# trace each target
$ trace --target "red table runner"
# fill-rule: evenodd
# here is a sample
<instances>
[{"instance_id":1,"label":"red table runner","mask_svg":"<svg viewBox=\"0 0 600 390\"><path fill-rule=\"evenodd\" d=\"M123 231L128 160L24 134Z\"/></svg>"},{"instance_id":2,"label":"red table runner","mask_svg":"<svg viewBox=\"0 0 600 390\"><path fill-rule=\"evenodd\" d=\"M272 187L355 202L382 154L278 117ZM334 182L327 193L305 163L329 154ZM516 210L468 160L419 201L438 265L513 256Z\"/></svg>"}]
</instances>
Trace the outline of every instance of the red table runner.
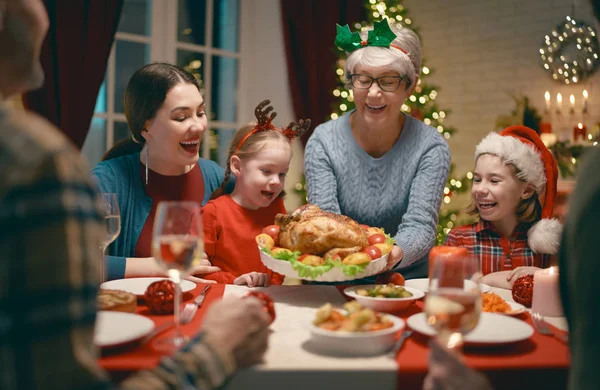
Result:
<instances>
[{"instance_id":1,"label":"red table runner","mask_svg":"<svg viewBox=\"0 0 600 390\"><path fill-rule=\"evenodd\" d=\"M466 365L484 372L491 379L495 389L566 389L568 369L570 363L568 347L553 337L541 335L536 331L531 338L525 341L500 347L488 347L466 348L464 352ZM405 342L396 359L399 366L397 382L397 389L421 389L428 369L429 339L416 333ZM163 354L153 348L152 341L144 345L134 344L113 350L104 350L98 363L115 378L140 369L152 368L156 366ZM205 312L211 303L221 298L226 285L213 285L208 294L204 303L191 323L182 326L182 332L188 336L193 336L198 333ZM157 326L172 319L170 315L160 316L149 315L148 310L145 306L140 306L136 313L148 316ZM397 315L405 320L411 315L422 311L423 302L418 301L408 309ZM192 301L202 290L197 288L183 295L185 301ZM525 313L517 317L531 324L530 314ZM165 332L157 338L168 337L169 332ZM338 286L341 292L344 287Z\"/></svg>"},{"instance_id":2,"label":"red table runner","mask_svg":"<svg viewBox=\"0 0 600 390\"><path fill-rule=\"evenodd\" d=\"M119 348L111 349L103 349L102 355L98 361L99 365L109 372L117 372L115 371L127 372L156 367L164 353L154 349L152 343L157 339L168 337L171 333L172 329L160 334L148 343L141 345L137 342ZM218 300L223 296L225 285L216 284L211 286L202 305L191 322L181 327L183 333L187 336L192 337L198 333L201 325L203 316L205 312L212 302ZM171 321L174 315L151 315L146 306L139 305L137 309L136 313L146 316L154 321L157 327L166 322ZM191 302L203 290L198 286L193 290L183 294L184 304Z\"/></svg>"}]
</instances>

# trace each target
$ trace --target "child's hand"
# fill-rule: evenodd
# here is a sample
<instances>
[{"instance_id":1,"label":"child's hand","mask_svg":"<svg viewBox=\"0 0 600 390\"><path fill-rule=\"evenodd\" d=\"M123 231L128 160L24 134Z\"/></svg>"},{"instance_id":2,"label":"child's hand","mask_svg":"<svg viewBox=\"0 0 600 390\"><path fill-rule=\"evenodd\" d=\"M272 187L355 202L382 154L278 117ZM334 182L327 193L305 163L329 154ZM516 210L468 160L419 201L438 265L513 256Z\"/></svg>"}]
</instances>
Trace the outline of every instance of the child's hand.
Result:
<instances>
[{"instance_id":1,"label":"child's hand","mask_svg":"<svg viewBox=\"0 0 600 390\"><path fill-rule=\"evenodd\" d=\"M246 285L249 287L257 287L261 286L268 287L270 284L270 278L268 274L255 272L251 272L242 275L234 280L234 285Z\"/></svg>"},{"instance_id":2,"label":"child's hand","mask_svg":"<svg viewBox=\"0 0 600 390\"><path fill-rule=\"evenodd\" d=\"M213 266L207 258L203 258L192 266L188 275L185 279L196 283L213 284L217 282L210 280L206 280L193 275L199 275L210 274L215 272L219 272L221 270L219 267Z\"/></svg>"},{"instance_id":3,"label":"child's hand","mask_svg":"<svg viewBox=\"0 0 600 390\"><path fill-rule=\"evenodd\" d=\"M534 272L538 270L541 268L535 267L526 266L522 266L514 269L508 273L506 280L512 285L519 277L536 273Z\"/></svg>"}]
</instances>

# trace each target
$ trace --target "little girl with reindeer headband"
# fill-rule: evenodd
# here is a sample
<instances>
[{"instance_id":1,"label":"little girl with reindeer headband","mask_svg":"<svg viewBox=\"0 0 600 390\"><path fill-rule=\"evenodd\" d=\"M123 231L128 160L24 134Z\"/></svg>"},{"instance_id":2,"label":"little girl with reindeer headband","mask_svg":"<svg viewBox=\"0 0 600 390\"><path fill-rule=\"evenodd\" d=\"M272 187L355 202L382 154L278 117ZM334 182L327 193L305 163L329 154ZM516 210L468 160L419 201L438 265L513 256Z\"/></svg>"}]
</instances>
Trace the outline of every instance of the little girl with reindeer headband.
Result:
<instances>
[{"instance_id":1,"label":"little girl with reindeer headband","mask_svg":"<svg viewBox=\"0 0 600 390\"><path fill-rule=\"evenodd\" d=\"M552 256L557 254L562 226L558 220L552 218L553 208L556 195L558 171L555 159L534 130L523 126L512 126L499 133L490 133L477 145L475 155L475 167L472 190L472 202L468 210L472 214L479 214L480 220L476 224L454 228L447 237L447 245L466 247L469 252L479 257L484 278L484 283L497 287L510 288L517 278L526 274L532 274L536 269L549 267Z\"/></svg>"},{"instance_id":2,"label":"little girl with reindeer headband","mask_svg":"<svg viewBox=\"0 0 600 390\"><path fill-rule=\"evenodd\" d=\"M283 201L283 190L292 155L291 142L302 135L310 126L310 119L293 122L282 129L275 127L272 122L276 115L269 100L264 100L255 108L256 124L244 126L236 132L230 146L225 177L221 187L214 192L210 200L203 208L204 237L206 254L213 265L219 267L222 271L207 275L206 278L222 283L245 285L252 287L283 283L283 276L268 270L261 262L255 239L265 226L272 225L277 213L286 213ZM232 174L236 177L235 186L231 195L225 195L224 190Z\"/></svg>"}]
</instances>

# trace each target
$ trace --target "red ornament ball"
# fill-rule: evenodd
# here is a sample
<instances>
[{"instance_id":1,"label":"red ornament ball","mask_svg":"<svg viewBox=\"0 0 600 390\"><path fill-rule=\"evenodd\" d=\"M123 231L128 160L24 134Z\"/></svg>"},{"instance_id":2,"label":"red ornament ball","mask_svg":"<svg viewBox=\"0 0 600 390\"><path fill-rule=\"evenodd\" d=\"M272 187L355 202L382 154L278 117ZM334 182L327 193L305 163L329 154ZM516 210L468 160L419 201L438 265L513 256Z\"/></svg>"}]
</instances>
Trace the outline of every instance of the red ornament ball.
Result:
<instances>
[{"instance_id":1,"label":"red ornament ball","mask_svg":"<svg viewBox=\"0 0 600 390\"><path fill-rule=\"evenodd\" d=\"M172 314L174 311L175 284L169 280L160 280L149 285L144 296L145 302L150 311L154 314Z\"/></svg>"},{"instance_id":2,"label":"red ornament ball","mask_svg":"<svg viewBox=\"0 0 600 390\"><path fill-rule=\"evenodd\" d=\"M532 301L533 289L534 283L534 279L533 275L526 275L518 278L514 283L512 289L512 296L515 302L519 303L529 308L531 307Z\"/></svg>"},{"instance_id":3,"label":"red ornament ball","mask_svg":"<svg viewBox=\"0 0 600 390\"><path fill-rule=\"evenodd\" d=\"M269 315L270 319L270 323L273 323L276 317L275 309L274 307L274 303L270 296L265 293L257 291L251 291L244 296L244 298L252 296L257 298L262 301L263 305L263 311Z\"/></svg>"}]
</instances>

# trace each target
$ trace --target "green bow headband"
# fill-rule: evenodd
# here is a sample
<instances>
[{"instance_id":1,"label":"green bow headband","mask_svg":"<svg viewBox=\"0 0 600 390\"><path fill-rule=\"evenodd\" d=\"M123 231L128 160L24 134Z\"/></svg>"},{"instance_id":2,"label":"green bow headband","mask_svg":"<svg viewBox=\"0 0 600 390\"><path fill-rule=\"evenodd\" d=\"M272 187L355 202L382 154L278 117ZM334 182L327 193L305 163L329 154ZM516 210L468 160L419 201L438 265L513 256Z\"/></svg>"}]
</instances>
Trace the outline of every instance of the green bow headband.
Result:
<instances>
[{"instance_id":1,"label":"green bow headband","mask_svg":"<svg viewBox=\"0 0 600 390\"><path fill-rule=\"evenodd\" d=\"M337 33L335 41L335 45L347 52L352 52L365 46L394 47L399 49L406 53L406 51L390 43L396 38L396 36L389 26L387 20L384 20L379 22L374 22L374 29L369 31L368 32L368 39L365 41L362 40L358 32L351 32L348 25L342 26L336 24Z\"/></svg>"}]
</instances>

